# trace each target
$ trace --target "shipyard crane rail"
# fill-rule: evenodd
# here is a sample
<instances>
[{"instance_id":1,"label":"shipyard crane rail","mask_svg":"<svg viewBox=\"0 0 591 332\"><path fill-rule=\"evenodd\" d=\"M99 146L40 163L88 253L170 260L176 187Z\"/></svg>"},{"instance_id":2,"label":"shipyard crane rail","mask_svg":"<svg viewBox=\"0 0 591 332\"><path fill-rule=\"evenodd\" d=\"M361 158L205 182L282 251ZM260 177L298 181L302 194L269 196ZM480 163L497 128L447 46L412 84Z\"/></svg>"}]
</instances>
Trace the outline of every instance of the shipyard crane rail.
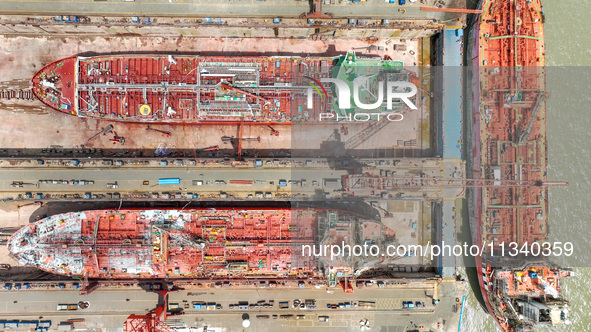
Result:
<instances>
[{"instance_id":1,"label":"shipyard crane rail","mask_svg":"<svg viewBox=\"0 0 591 332\"><path fill-rule=\"evenodd\" d=\"M345 190L352 190L375 189L384 190L400 188L483 188L487 187L504 188L510 188L564 186L570 185L567 181L547 181L488 179L441 178L395 177L386 177L363 175L345 176Z\"/></svg>"}]
</instances>

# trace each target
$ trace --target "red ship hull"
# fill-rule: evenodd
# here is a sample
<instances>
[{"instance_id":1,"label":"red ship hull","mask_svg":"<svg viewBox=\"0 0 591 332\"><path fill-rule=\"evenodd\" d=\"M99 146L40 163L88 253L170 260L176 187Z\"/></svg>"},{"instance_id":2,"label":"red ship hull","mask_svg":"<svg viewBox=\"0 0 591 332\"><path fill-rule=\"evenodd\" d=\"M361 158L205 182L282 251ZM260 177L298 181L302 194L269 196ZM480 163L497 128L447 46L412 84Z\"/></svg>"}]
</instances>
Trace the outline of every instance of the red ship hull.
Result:
<instances>
[{"instance_id":1,"label":"red ship hull","mask_svg":"<svg viewBox=\"0 0 591 332\"><path fill-rule=\"evenodd\" d=\"M192 209L182 210L170 209L148 210L128 209L124 210L96 210L58 214L26 226L15 233L8 242L8 247L12 255L24 265L34 266L49 272L63 275L105 279L172 278L190 278L194 279L251 277L268 278L282 278L319 277L314 257L303 257L297 253L301 245L314 243L318 211L302 209Z\"/></svg>"}]
</instances>

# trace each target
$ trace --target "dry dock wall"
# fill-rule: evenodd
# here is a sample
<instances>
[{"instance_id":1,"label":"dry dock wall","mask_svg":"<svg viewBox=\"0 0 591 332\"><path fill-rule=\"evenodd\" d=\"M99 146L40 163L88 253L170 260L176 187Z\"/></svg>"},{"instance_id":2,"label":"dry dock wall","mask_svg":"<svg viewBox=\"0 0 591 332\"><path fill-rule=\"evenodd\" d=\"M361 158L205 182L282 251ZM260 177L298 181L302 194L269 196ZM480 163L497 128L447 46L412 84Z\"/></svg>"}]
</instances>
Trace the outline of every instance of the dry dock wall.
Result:
<instances>
[{"instance_id":1,"label":"dry dock wall","mask_svg":"<svg viewBox=\"0 0 591 332\"><path fill-rule=\"evenodd\" d=\"M353 38L357 39L370 38L374 39L385 38L417 38L430 36L439 31L438 26L427 27L410 24L406 27L400 28L379 26L333 27L321 25L302 25L280 26L267 25L251 26L227 25L175 25L171 24L133 25L112 25L102 24L98 25L80 24L58 24L51 21L43 21L30 24L20 23L3 23L0 19L0 34L8 36L70 36L122 36L171 37L234 37L238 38L243 37L322 38L329 38L344 39Z\"/></svg>"}]
</instances>

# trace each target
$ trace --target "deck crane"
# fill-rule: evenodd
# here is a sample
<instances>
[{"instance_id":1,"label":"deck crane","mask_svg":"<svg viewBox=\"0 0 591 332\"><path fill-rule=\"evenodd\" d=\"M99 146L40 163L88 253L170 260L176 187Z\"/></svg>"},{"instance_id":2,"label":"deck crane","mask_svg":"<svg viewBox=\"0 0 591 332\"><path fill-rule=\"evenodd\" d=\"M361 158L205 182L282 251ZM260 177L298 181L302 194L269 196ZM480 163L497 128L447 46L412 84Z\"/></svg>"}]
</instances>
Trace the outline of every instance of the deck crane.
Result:
<instances>
[{"instance_id":1,"label":"deck crane","mask_svg":"<svg viewBox=\"0 0 591 332\"><path fill-rule=\"evenodd\" d=\"M223 82L219 86L222 87L226 89L241 93L251 97L254 98L258 99L266 103L271 103L271 100L268 99L258 95L252 93L237 87L235 87L227 83Z\"/></svg>"},{"instance_id":2,"label":"deck crane","mask_svg":"<svg viewBox=\"0 0 591 332\"><path fill-rule=\"evenodd\" d=\"M542 103L546 100L546 92L540 91L537 95L534 104L533 109L532 107L530 118L525 128L517 138L516 144L519 146L525 144L526 140L530 135Z\"/></svg>"}]
</instances>

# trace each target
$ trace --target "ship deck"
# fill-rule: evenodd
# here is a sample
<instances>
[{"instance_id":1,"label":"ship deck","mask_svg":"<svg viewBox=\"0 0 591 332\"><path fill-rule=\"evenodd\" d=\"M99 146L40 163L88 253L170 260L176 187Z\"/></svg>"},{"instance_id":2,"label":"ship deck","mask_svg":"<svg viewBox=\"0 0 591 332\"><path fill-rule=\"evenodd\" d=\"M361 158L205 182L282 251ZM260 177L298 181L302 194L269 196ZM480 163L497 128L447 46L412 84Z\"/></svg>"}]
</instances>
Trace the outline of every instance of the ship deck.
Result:
<instances>
[{"instance_id":1,"label":"ship deck","mask_svg":"<svg viewBox=\"0 0 591 332\"><path fill-rule=\"evenodd\" d=\"M473 135L476 143L472 151L474 175L495 180L494 185L475 190L474 203L475 220L473 234L477 236L475 243L484 247L492 244L494 249L478 260L482 265L477 268L481 290L488 309L502 329L508 331L531 327L534 321L525 321L514 309L517 299L536 297L544 304L549 297L557 300L561 297L560 279L570 273L554 268L527 264L545 262L540 253L529 252L523 256L523 244L530 248L533 243L541 245L548 240L548 186L531 184L545 182L547 178L546 152L545 63L543 20L540 0L529 0L503 1L489 0L482 3L483 11L478 24L475 45L478 51L472 62L478 71L473 88L475 92L473 115L475 119ZM505 181L525 181L530 184L512 188L505 185ZM518 258L502 249L511 245L518 248Z\"/></svg>"},{"instance_id":2,"label":"ship deck","mask_svg":"<svg viewBox=\"0 0 591 332\"><path fill-rule=\"evenodd\" d=\"M249 121L264 121L279 122L290 121L293 113L304 117L302 109L297 106L306 104L304 76L313 77L327 76L331 67L332 58L317 58L311 59L280 57L217 57L142 55L126 55L122 56L73 57L50 64L37 74L33 81L39 99L54 109L82 116L124 121L150 122ZM44 89L46 79L55 80L56 89ZM318 99L316 112L325 107L331 101Z\"/></svg>"},{"instance_id":3,"label":"ship deck","mask_svg":"<svg viewBox=\"0 0 591 332\"><path fill-rule=\"evenodd\" d=\"M249 57L146 55L122 55L87 57L72 57L54 62L44 67L34 77L32 81L34 95L49 107L61 112L79 116L120 121L172 123L227 122L251 122L282 123L294 121L318 121L320 113L355 113L356 108L343 110L333 107L333 93L331 84L319 83L323 78L338 77L352 80L359 75L372 76L361 99L383 93L377 83L377 79L409 78L402 71L402 62L369 58L358 59L352 50L347 55L335 58L321 57ZM371 112L385 112L385 103ZM398 110L403 106L401 102L392 107ZM348 74L354 68L354 74Z\"/></svg>"},{"instance_id":4,"label":"ship deck","mask_svg":"<svg viewBox=\"0 0 591 332\"><path fill-rule=\"evenodd\" d=\"M544 266L535 266L519 271L501 270L495 272L495 280L503 285L500 288L506 289L504 293L499 295L516 296L539 297L545 296L549 293L553 293L557 294L561 291L559 279L569 275L564 271L554 271Z\"/></svg>"},{"instance_id":5,"label":"ship deck","mask_svg":"<svg viewBox=\"0 0 591 332\"><path fill-rule=\"evenodd\" d=\"M521 244L547 240L548 187L530 185L517 188L503 187L503 180L532 181L546 181L546 128L544 62L544 51L540 1L522 1L514 2L486 1L483 7L480 31L480 126L481 158L483 177L498 180L496 186L483 189L483 208L482 213L484 242L497 244L515 242Z\"/></svg>"}]
</instances>

